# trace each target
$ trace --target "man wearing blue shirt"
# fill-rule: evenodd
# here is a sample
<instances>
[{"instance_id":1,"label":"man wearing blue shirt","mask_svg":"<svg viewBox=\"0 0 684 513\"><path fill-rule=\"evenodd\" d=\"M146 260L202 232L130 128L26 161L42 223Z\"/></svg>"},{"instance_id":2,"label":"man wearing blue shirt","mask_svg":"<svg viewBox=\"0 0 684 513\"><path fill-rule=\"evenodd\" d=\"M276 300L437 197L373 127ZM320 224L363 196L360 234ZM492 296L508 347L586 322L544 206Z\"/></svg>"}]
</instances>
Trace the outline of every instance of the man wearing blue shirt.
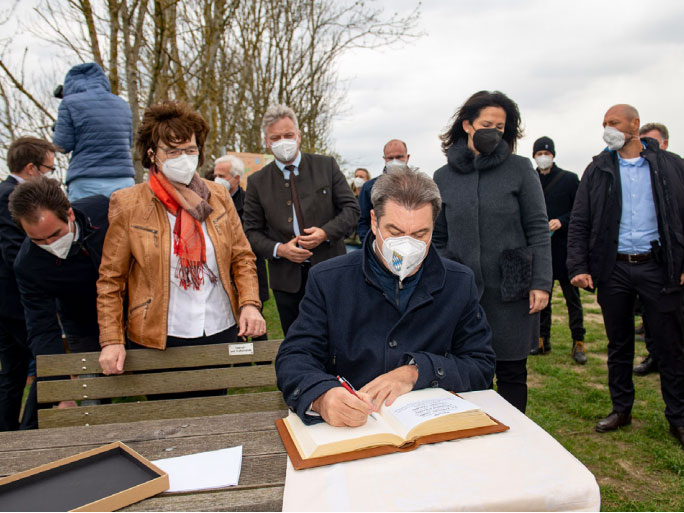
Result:
<instances>
[{"instance_id":1,"label":"man wearing blue shirt","mask_svg":"<svg viewBox=\"0 0 684 513\"><path fill-rule=\"evenodd\" d=\"M634 355L633 303L637 294L642 301L644 318L653 329L657 360L661 370L661 387L671 432L684 447L684 326L681 307L681 294L684 281L684 165L681 158L659 148L655 139L639 139L639 114L633 106L616 104L608 110L603 121L606 149L593 159L582 177L571 215L568 239L568 269L572 285L585 288L597 288L608 340L609 387L614 410L595 425L598 432L611 431L631 423L631 413L634 397L632 370Z\"/></svg>"}]
</instances>

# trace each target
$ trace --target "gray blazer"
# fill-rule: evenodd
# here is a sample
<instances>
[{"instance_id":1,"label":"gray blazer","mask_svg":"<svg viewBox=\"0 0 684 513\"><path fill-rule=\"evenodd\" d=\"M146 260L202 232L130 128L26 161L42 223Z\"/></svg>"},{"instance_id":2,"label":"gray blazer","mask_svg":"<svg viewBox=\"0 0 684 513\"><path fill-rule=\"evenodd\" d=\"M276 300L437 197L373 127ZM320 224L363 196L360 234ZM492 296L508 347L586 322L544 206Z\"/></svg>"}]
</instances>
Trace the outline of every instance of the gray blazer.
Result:
<instances>
[{"instance_id":1,"label":"gray blazer","mask_svg":"<svg viewBox=\"0 0 684 513\"><path fill-rule=\"evenodd\" d=\"M272 258L276 242L287 243L295 236L294 231L290 188L274 161L248 177L243 220L245 232L254 252L258 256L269 259L269 276L271 289L293 293L300 289L301 283L300 265L281 258ZM313 250L311 265L345 253L344 238L354 230L359 216L359 205L333 157L303 153L295 181L306 226L323 228L329 239Z\"/></svg>"},{"instance_id":2,"label":"gray blazer","mask_svg":"<svg viewBox=\"0 0 684 513\"><path fill-rule=\"evenodd\" d=\"M440 190L443 206L435 225L433 241L441 255L467 265L474 271L481 302L493 330L493 344L498 360L508 361L526 358L539 333L539 314L529 315L528 292L532 289L551 291L552 280L550 233L542 189L536 173L528 159L512 154L503 140L490 156L478 155L475 159L463 140L459 141L447 151L448 164L436 171L433 177ZM517 299L507 298L513 292Z\"/></svg>"}]
</instances>

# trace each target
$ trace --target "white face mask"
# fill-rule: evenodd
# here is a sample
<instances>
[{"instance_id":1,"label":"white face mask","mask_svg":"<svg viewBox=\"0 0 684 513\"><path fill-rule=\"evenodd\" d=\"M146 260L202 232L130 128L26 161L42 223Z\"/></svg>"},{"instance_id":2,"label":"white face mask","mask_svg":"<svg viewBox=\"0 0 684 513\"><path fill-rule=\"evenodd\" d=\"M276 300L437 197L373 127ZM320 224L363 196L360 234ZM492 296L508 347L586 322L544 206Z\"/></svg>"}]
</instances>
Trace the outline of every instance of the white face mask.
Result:
<instances>
[{"instance_id":1,"label":"white face mask","mask_svg":"<svg viewBox=\"0 0 684 513\"><path fill-rule=\"evenodd\" d=\"M615 128L610 126L606 126L604 130L603 139L609 149L615 151L620 150L624 146L626 141L626 137L624 133L619 130Z\"/></svg>"},{"instance_id":2,"label":"white face mask","mask_svg":"<svg viewBox=\"0 0 684 513\"><path fill-rule=\"evenodd\" d=\"M190 183L198 166L198 155L189 155L183 154L178 157L164 161L162 165L162 172L169 180L187 185Z\"/></svg>"},{"instance_id":3,"label":"white face mask","mask_svg":"<svg viewBox=\"0 0 684 513\"><path fill-rule=\"evenodd\" d=\"M534 157L534 159L539 169L543 170L548 169L552 166L553 162L553 156L547 155L540 155L536 157Z\"/></svg>"},{"instance_id":4,"label":"white face mask","mask_svg":"<svg viewBox=\"0 0 684 513\"><path fill-rule=\"evenodd\" d=\"M364 185L365 181L362 177L355 177L353 181L353 185L354 184L356 188L360 188Z\"/></svg>"},{"instance_id":5,"label":"white face mask","mask_svg":"<svg viewBox=\"0 0 684 513\"><path fill-rule=\"evenodd\" d=\"M72 232L71 220L68 224L70 230L63 236L49 244L36 244L42 249L61 259L66 259L75 237L75 233Z\"/></svg>"},{"instance_id":6,"label":"white face mask","mask_svg":"<svg viewBox=\"0 0 684 513\"><path fill-rule=\"evenodd\" d=\"M393 159L385 164L385 169L389 172L393 171L395 169L404 169L408 166L407 165L406 163L402 161L397 159Z\"/></svg>"},{"instance_id":7,"label":"white face mask","mask_svg":"<svg viewBox=\"0 0 684 513\"><path fill-rule=\"evenodd\" d=\"M281 139L271 144L271 151L278 161L284 163L291 162L297 154L298 148L298 144L296 139Z\"/></svg>"},{"instance_id":8,"label":"white face mask","mask_svg":"<svg viewBox=\"0 0 684 513\"><path fill-rule=\"evenodd\" d=\"M409 275L418 268L426 256L427 250L427 243L421 241L409 236L394 237L390 237L383 239L380 229L376 226L378 235L382 243L382 247L381 254L387 266L392 273L398 276L401 282ZM377 241L375 241L376 246L377 248Z\"/></svg>"},{"instance_id":9,"label":"white face mask","mask_svg":"<svg viewBox=\"0 0 684 513\"><path fill-rule=\"evenodd\" d=\"M230 191L231 187L230 181L227 180L221 177L216 177L214 181L215 181L215 183L222 185L229 191Z\"/></svg>"}]
</instances>

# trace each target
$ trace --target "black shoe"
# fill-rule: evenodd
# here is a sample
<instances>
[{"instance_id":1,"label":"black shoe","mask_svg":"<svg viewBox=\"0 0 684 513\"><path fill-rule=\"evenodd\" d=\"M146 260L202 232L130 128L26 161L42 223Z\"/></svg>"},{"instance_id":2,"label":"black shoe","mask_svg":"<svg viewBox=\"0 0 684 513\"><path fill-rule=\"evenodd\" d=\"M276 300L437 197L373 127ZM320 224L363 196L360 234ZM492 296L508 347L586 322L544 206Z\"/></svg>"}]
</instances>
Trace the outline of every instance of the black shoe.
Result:
<instances>
[{"instance_id":1,"label":"black shoe","mask_svg":"<svg viewBox=\"0 0 684 513\"><path fill-rule=\"evenodd\" d=\"M679 441L683 448L684 450L684 427L682 426L675 426L671 424L670 425L670 433Z\"/></svg>"},{"instance_id":2,"label":"black shoe","mask_svg":"<svg viewBox=\"0 0 684 513\"><path fill-rule=\"evenodd\" d=\"M595 430L600 433L617 430L619 428L631 424L631 413L621 413L613 411L606 417L598 422L595 427Z\"/></svg>"},{"instance_id":3,"label":"black shoe","mask_svg":"<svg viewBox=\"0 0 684 513\"><path fill-rule=\"evenodd\" d=\"M658 372L658 365L654 357L650 353L644 360L633 369L633 373L639 376L643 376L647 375L651 373Z\"/></svg>"},{"instance_id":4,"label":"black shoe","mask_svg":"<svg viewBox=\"0 0 684 513\"><path fill-rule=\"evenodd\" d=\"M584 365L587 361L587 359L585 351L585 347L583 341L573 341L572 354L573 360L579 364Z\"/></svg>"},{"instance_id":5,"label":"black shoe","mask_svg":"<svg viewBox=\"0 0 684 513\"><path fill-rule=\"evenodd\" d=\"M551 347L550 342L548 337L539 337L539 346L531 351L530 354L531 355L547 354L551 351Z\"/></svg>"}]
</instances>

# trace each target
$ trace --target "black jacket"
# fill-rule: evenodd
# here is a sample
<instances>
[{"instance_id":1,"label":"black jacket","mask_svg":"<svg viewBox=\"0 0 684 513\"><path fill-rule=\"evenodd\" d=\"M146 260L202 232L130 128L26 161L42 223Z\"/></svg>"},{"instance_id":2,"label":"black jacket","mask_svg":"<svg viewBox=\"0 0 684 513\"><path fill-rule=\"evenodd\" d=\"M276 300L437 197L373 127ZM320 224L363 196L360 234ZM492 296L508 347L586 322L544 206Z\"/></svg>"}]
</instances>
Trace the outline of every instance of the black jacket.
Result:
<instances>
[{"instance_id":1,"label":"black jacket","mask_svg":"<svg viewBox=\"0 0 684 513\"><path fill-rule=\"evenodd\" d=\"M335 377L339 375L349 379L353 386L360 388L378 376L414 360L418 368L418 380L413 389L440 387L454 392L484 389L490 386L494 373L495 355L491 345L491 330L479 301L472 271L465 266L439 257L432 245L422 265L422 273L404 312L385 291L371 268L369 258L374 258L371 246L374 240L372 234L366 237L363 249L318 264L311 269L297 318L279 349L275 365L278 385L287 403L307 424L321 422L322 418L305 415L309 405L324 392L339 385Z\"/></svg>"},{"instance_id":2,"label":"black jacket","mask_svg":"<svg viewBox=\"0 0 684 513\"><path fill-rule=\"evenodd\" d=\"M256 255L256 264L259 289L259 298L262 304L269 299L270 295L269 291L268 276L266 268L266 262L263 257ZM246 193L239 184L235 193L231 195L235 208L242 223L244 209L244 205Z\"/></svg>"},{"instance_id":3,"label":"black jacket","mask_svg":"<svg viewBox=\"0 0 684 513\"><path fill-rule=\"evenodd\" d=\"M566 265L567 251L567 242L568 226L573 205L579 184L579 179L575 173L563 170L554 164L548 174L539 174L540 179L543 190L548 220L557 219L561 222L561 228L553 233L551 240L553 278L567 280L568 274Z\"/></svg>"},{"instance_id":4,"label":"black jacket","mask_svg":"<svg viewBox=\"0 0 684 513\"><path fill-rule=\"evenodd\" d=\"M109 198L99 195L81 199L72 203L79 231L79 239L73 243L66 260L60 259L39 247L27 238L22 245L14 264L14 268L24 308L29 342L34 354L58 354L64 352L61 337L61 330L57 320L58 313L67 336L99 336L96 302L97 295L96 288L104 239L108 226Z\"/></svg>"},{"instance_id":5,"label":"black jacket","mask_svg":"<svg viewBox=\"0 0 684 513\"><path fill-rule=\"evenodd\" d=\"M572 212L568 237L568 252L567 265L570 278L580 274L589 273L596 287L610 278L616 260L620 220L622 211L620 174L617 154L613 151L605 150L594 158L582 177ZM641 154L649 163L661 247L660 258L666 272L665 292L681 290L679 283L684 266L684 163L680 157L672 153L660 150L655 139L645 138L641 140L647 145Z\"/></svg>"},{"instance_id":6,"label":"black jacket","mask_svg":"<svg viewBox=\"0 0 684 513\"><path fill-rule=\"evenodd\" d=\"M25 238L25 234L13 221L8 208L10 195L19 182L11 175L0 184L0 317L7 317L15 319L23 319L24 315L14 274L13 265L18 252Z\"/></svg>"}]
</instances>

